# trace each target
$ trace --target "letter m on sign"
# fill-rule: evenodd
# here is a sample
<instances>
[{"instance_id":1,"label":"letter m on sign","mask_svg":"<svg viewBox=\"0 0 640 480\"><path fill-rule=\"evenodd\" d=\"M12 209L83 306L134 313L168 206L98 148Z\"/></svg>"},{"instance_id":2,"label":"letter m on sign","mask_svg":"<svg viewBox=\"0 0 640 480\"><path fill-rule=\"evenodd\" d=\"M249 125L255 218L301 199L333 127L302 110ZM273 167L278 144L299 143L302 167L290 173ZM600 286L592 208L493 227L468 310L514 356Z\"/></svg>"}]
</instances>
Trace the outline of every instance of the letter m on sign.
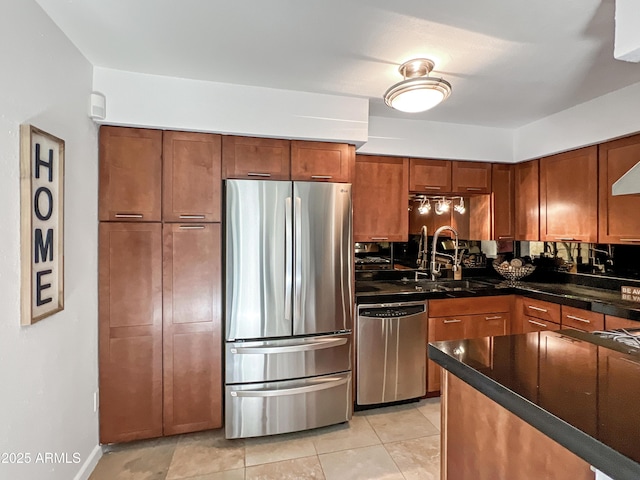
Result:
<instances>
[{"instance_id":1,"label":"letter m on sign","mask_svg":"<svg viewBox=\"0 0 640 480\"><path fill-rule=\"evenodd\" d=\"M46 233L46 237L43 241L42 229L36 228L34 234L34 262L39 263L42 261L53 261L53 229L48 229Z\"/></svg>"}]
</instances>

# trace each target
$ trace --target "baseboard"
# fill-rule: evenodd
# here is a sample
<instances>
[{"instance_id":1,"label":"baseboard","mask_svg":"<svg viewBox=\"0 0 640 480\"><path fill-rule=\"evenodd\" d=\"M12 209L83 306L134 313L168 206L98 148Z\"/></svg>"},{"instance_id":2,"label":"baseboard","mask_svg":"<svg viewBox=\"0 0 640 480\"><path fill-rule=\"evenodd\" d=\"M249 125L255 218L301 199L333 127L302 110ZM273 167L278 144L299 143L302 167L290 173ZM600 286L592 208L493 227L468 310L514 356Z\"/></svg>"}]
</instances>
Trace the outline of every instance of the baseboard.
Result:
<instances>
[{"instance_id":1,"label":"baseboard","mask_svg":"<svg viewBox=\"0 0 640 480\"><path fill-rule=\"evenodd\" d=\"M98 443L94 448L74 478L74 480L87 480L93 471L98 462L102 456L102 448Z\"/></svg>"}]
</instances>

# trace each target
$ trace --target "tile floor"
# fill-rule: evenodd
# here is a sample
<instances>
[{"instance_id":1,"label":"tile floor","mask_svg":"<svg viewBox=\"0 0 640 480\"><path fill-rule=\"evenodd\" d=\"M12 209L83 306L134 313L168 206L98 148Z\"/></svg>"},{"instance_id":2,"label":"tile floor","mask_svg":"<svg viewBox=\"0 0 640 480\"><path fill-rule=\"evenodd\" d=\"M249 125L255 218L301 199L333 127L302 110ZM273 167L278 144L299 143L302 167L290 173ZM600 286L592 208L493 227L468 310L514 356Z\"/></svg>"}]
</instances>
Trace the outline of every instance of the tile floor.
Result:
<instances>
[{"instance_id":1,"label":"tile floor","mask_svg":"<svg viewBox=\"0 0 640 480\"><path fill-rule=\"evenodd\" d=\"M436 398L408 404L356 412L349 423L296 433L242 440L225 440L222 430L203 432L109 447L109 452L104 454L89 480L258 480L282 479L371 480L375 479L396 480L438 480L440 476L440 401Z\"/></svg>"}]
</instances>

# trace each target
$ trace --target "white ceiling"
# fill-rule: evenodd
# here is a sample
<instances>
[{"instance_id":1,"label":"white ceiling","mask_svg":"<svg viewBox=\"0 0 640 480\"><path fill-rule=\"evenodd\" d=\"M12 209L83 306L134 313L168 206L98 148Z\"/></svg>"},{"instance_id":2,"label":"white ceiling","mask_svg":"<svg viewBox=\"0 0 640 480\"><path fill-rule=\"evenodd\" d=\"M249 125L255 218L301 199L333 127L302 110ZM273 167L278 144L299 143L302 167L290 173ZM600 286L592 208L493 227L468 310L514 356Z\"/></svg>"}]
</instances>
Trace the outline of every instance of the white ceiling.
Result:
<instances>
[{"instance_id":1,"label":"white ceiling","mask_svg":"<svg viewBox=\"0 0 640 480\"><path fill-rule=\"evenodd\" d=\"M640 81L640 64L618 61L613 58L615 0L269 0L36 0L93 65L130 71L239 84L370 98L370 115L514 128ZM452 84L452 97L433 110L419 114L406 114L389 109L380 98L390 85L402 79L396 68L401 62L422 55L437 61L432 76L441 76Z\"/></svg>"}]
</instances>

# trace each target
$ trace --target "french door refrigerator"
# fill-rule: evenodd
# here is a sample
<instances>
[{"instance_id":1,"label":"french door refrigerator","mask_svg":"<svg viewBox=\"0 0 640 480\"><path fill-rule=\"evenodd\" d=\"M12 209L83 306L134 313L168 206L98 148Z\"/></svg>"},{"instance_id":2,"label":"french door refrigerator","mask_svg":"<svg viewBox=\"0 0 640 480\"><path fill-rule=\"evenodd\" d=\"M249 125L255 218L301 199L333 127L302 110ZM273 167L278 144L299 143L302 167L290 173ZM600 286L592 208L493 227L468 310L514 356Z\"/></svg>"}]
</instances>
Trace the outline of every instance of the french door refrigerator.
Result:
<instances>
[{"instance_id":1,"label":"french door refrigerator","mask_svg":"<svg viewBox=\"0 0 640 480\"><path fill-rule=\"evenodd\" d=\"M351 184L251 180L226 180L225 186L225 433L227 438L242 438L298 431L348 421L352 414L352 388L353 260Z\"/></svg>"}]
</instances>

